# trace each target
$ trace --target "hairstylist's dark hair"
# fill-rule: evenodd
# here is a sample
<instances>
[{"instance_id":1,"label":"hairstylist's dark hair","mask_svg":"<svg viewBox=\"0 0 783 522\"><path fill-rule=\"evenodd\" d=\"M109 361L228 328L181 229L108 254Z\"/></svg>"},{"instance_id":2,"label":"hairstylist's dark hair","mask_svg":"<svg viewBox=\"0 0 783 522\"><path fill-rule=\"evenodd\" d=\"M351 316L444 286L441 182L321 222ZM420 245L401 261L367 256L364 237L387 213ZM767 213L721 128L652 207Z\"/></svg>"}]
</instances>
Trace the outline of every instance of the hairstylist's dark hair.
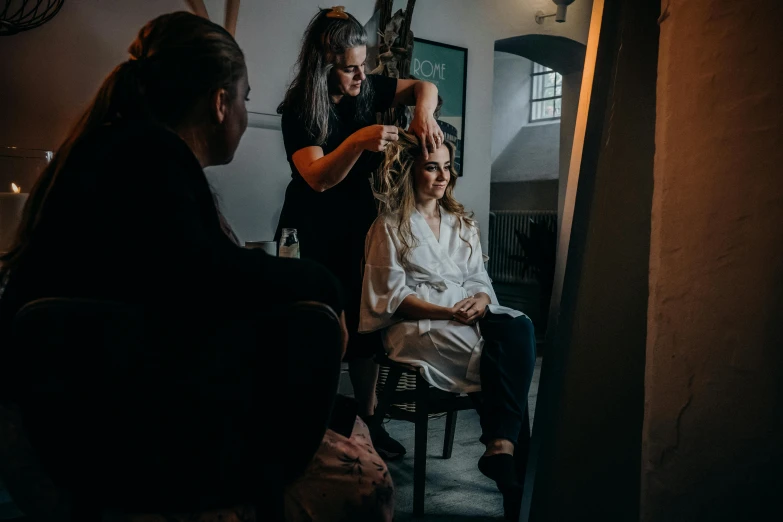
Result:
<instances>
[{"instance_id":1,"label":"hairstylist's dark hair","mask_svg":"<svg viewBox=\"0 0 783 522\"><path fill-rule=\"evenodd\" d=\"M363 27L352 15L339 11L340 16L334 16L334 9L322 9L313 18L305 31L299 56L296 65L296 75L277 111L281 114L285 111L293 111L296 116L302 120L306 127L319 144L323 144L330 134L329 117L333 108L329 91L329 78L331 70L338 64L347 49L366 45L367 37ZM364 81L356 101L356 115L359 119L371 111L371 83Z\"/></svg>"},{"instance_id":2,"label":"hairstylist's dark hair","mask_svg":"<svg viewBox=\"0 0 783 522\"><path fill-rule=\"evenodd\" d=\"M117 66L103 82L94 99L70 132L30 192L15 240L7 253L0 258L3 273L17 265L23 256L40 218L42 208L49 192L66 162L72 149L85 135L108 123L133 120L150 121L174 129L189 122L199 101L221 88L226 89L230 96L236 96L237 83L246 73L244 55L231 34L218 25L202 17L186 12L177 12L160 16L145 24L129 47L130 59Z\"/></svg>"}]
</instances>

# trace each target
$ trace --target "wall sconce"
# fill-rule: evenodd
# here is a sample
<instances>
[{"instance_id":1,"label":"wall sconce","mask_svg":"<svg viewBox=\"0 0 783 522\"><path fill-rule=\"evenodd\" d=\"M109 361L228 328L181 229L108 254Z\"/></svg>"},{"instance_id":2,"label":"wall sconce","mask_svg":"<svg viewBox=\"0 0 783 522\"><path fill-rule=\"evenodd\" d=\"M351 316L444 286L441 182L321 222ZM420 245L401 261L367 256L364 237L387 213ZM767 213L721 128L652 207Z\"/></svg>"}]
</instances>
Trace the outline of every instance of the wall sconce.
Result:
<instances>
[{"instance_id":1,"label":"wall sconce","mask_svg":"<svg viewBox=\"0 0 783 522\"><path fill-rule=\"evenodd\" d=\"M536 23L540 25L544 23L544 19L554 16L555 17L555 21L561 23L566 21L566 16L567 6L573 3L575 0L552 0L557 6L556 12L551 14L544 14L543 11L537 11L535 15L535 19Z\"/></svg>"}]
</instances>

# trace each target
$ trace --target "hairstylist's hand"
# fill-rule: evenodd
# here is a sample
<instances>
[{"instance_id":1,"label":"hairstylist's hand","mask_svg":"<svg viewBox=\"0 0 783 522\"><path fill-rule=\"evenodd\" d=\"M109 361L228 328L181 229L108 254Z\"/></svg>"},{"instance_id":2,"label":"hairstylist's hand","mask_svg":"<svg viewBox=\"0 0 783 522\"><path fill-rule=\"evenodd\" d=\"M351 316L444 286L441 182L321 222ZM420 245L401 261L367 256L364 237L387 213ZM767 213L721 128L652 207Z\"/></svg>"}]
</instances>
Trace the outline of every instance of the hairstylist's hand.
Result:
<instances>
[{"instance_id":1,"label":"hairstylist's hand","mask_svg":"<svg viewBox=\"0 0 783 522\"><path fill-rule=\"evenodd\" d=\"M383 151L390 142L396 142L399 138L398 129L396 126L372 125L363 128L352 134L350 139L354 140L354 143L363 150L375 152Z\"/></svg>"},{"instance_id":2,"label":"hairstylist's hand","mask_svg":"<svg viewBox=\"0 0 783 522\"><path fill-rule=\"evenodd\" d=\"M415 111L412 121L409 127L408 131L416 136L420 142L425 160L429 158L429 153L433 152L443 144L444 140L444 135L433 115L424 111Z\"/></svg>"},{"instance_id":3,"label":"hairstylist's hand","mask_svg":"<svg viewBox=\"0 0 783 522\"><path fill-rule=\"evenodd\" d=\"M464 324L471 325L485 316L488 305L492 302L486 293L481 292L460 301L455 305L456 312L454 318L458 321Z\"/></svg>"},{"instance_id":4,"label":"hairstylist's hand","mask_svg":"<svg viewBox=\"0 0 783 522\"><path fill-rule=\"evenodd\" d=\"M346 353L349 336L346 323L345 314L343 310L340 315L340 324L342 333L341 338L342 336L342 341L341 360L344 359Z\"/></svg>"}]
</instances>

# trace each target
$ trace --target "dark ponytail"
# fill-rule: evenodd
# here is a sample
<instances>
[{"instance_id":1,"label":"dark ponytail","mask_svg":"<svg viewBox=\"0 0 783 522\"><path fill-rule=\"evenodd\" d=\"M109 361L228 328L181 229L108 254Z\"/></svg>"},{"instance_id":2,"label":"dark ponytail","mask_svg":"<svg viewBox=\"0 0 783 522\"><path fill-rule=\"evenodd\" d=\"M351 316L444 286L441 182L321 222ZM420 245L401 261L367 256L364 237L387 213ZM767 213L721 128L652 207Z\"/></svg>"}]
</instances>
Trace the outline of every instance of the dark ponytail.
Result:
<instances>
[{"instance_id":1,"label":"dark ponytail","mask_svg":"<svg viewBox=\"0 0 783 522\"><path fill-rule=\"evenodd\" d=\"M129 47L130 59L118 65L105 79L91 103L72 129L33 187L25 204L21 221L14 241L8 252L0 257L0 279L23 258L40 219L42 209L49 193L75 145L85 136L101 126L119 121L142 120L152 122L173 129L187 122L198 102L219 88L223 88L231 95L236 95L237 82L246 74L244 55L231 34L220 26L206 19L188 12L177 12L161 16L145 24Z\"/></svg>"}]
</instances>

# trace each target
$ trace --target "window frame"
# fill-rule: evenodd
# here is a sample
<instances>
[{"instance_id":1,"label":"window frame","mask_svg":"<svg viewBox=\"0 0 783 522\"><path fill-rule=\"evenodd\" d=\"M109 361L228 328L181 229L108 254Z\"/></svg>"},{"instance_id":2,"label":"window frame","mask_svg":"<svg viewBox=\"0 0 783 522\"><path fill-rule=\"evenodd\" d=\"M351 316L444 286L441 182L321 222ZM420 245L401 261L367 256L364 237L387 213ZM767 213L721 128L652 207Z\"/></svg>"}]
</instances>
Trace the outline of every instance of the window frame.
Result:
<instances>
[{"instance_id":1,"label":"window frame","mask_svg":"<svg viewBox=\"0 0 783 522\"><path fill-rule=\"evenodd\" d=\"M530 98L529 96L530 106L528 123L533 123L559 121L562 116L562 75L552 69L538 63L531 61L530 88ZM558 76L560 81L561 94L549 97L537 98L534 97L535 84L534 80L536 76L542 76L553 73L555 74L555 79L554 90L557 91L558 81ZM533 119L533 110L535 102L542 102L561 99L561 115L545 118ZM536 72L536 64L545 70L540 72Z\"/></svg>"}]
</instances>

